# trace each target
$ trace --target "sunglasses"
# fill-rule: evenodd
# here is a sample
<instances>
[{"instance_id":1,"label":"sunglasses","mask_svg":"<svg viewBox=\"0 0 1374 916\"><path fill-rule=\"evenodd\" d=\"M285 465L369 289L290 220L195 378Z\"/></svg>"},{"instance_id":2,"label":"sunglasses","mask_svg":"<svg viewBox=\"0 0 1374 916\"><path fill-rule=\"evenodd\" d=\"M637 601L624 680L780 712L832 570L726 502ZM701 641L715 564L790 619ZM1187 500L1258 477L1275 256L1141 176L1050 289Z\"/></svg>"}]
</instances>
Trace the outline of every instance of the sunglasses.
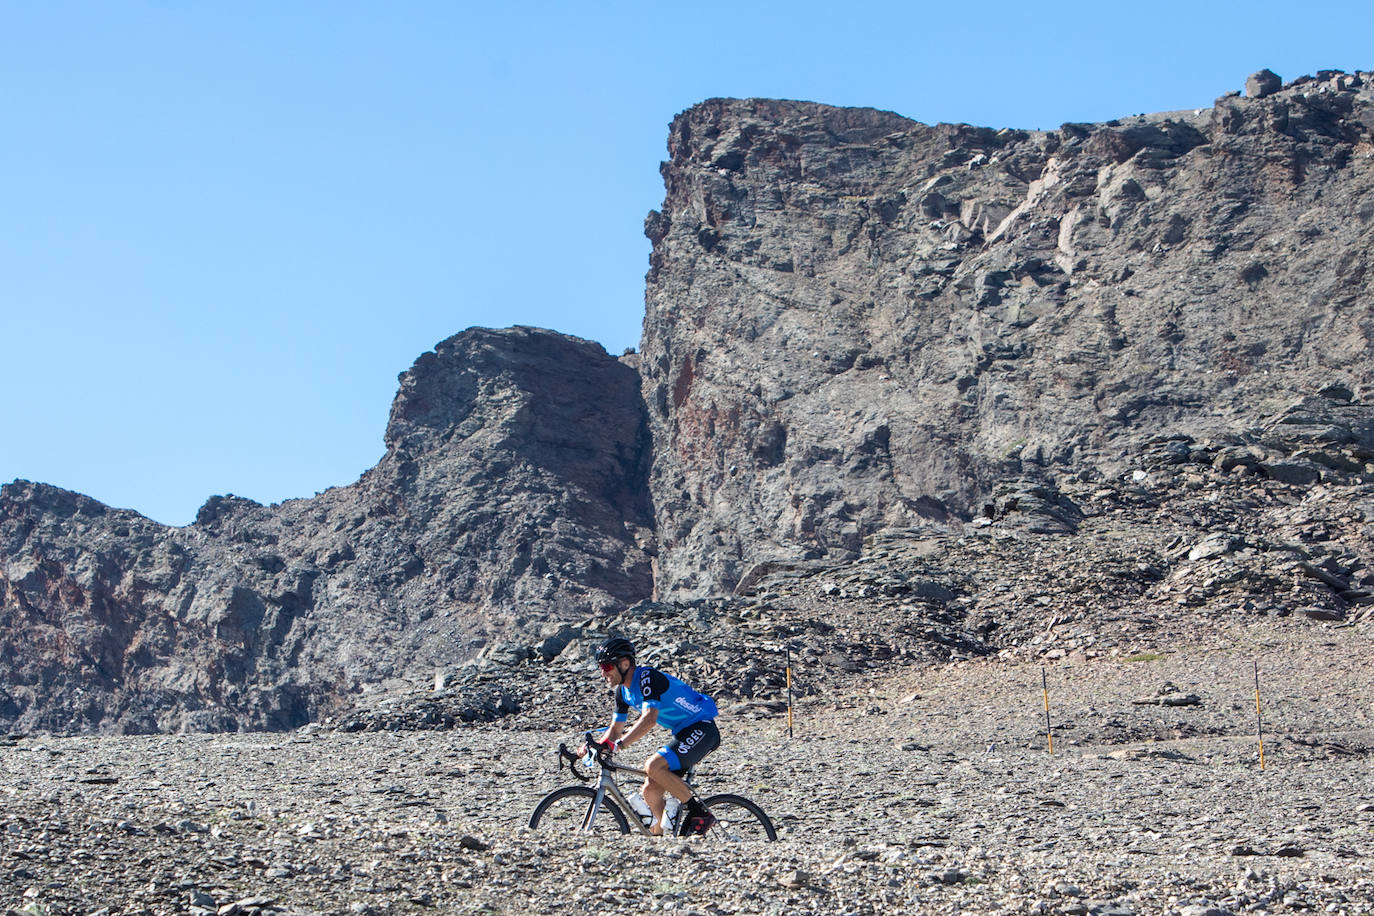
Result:
<instances>
[{"instance_id":1,"label":"sunglasses","mask_svg":"<svg viewBox=\"0 0 1374 916\"><path fill-rule=\"evenodd\" d=\"M599 667L602 673L610 673L616 671L617 669L616 663L612 662L606 662L604 663L599 663Z\"/></svg>"}]
</instances>

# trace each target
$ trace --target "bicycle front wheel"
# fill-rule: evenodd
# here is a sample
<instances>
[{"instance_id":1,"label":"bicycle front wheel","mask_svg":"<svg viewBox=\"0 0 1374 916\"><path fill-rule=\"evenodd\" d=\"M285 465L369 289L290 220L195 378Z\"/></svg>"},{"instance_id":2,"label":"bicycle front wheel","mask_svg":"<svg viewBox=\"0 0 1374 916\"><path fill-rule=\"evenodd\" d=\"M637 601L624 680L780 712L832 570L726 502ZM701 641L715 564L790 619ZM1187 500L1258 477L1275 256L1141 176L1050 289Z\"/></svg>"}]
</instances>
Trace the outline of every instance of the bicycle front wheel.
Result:
<instances>
[{"instance_id":1,"label":"bicycle front wheel","mask_svg":"<svg viewBox=\"0 0 1374 916\"><path fill-rule=\"evenodd\" d=\"M775 827L762 809L749 799L734 794L720 794L703 799L703 804L717 820L705 833L706 839L720 842L773 841L777 838Z\"/></svg>"},{"instance_id":2,"label":"bicycle front wheel","mask_svg":"<svg viewBox=\"0 0 1374 916\"><path fill-rule=\"evenodd\" d=\"M553 791L539 802L530 818L529 826L553 832L573 834L581 831L595 799L595 790L585 786L570 786ZM630 828L626 816L611 798L604 797L591 830L592 835L629 834Z\"/></svg>"}]
</instances>

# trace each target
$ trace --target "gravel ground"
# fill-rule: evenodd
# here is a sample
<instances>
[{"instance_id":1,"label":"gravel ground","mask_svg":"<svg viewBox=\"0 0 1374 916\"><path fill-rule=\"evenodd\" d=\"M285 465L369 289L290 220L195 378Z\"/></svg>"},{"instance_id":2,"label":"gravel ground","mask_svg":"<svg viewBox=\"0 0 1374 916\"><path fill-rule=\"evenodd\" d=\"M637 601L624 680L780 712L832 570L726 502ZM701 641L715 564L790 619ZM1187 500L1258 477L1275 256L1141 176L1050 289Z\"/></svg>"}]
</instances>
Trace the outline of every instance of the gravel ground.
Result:
<instances>
[{"instance_id":1,"label":"gravel ground","mask_svg":"<svg viewBox=\"0 0 1374 916\"><path fill-rule=\"evenodd\" d=\"M684 913L1149 913L1374 912L1374 733L1369 629L1292 620L1234 623L1182 644L1167 627L1120 639L1132 654L1092 658L1071 654L1045 665L1056 753L1047 752L1041 663L992 658L854 676L851 688L799 702L790 740L785 717L721 719L727 745L702 767L702 789L747 794L769 810L780 830L779 843L732 846L697 840L551 835L524 827L540 796L571 780L554 763L557 743L577 736L566 721L538 729L500 722L447 731L111 737L21 737L0 745L0 913L530 913L615 907ZM1259 768L1252 664L1260 661L1266 720L1265 767Z\"/></svg>"}]
</instances>

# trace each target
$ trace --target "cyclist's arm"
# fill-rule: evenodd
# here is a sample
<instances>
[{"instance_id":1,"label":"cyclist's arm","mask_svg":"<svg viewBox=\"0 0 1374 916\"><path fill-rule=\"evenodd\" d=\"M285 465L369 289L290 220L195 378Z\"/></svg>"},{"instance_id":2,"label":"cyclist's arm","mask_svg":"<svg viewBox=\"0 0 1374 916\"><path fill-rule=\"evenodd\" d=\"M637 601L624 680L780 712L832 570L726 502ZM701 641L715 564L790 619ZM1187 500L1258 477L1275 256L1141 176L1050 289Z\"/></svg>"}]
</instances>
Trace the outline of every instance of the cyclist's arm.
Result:
<instances>
[{"instance_id":1,"label":"cyclist's arm","mask_svg":"<svg viewBox=\"0 0 1374 916\"><path fill-rule=\"evenodd\" d=\"M611 725L602 732L599 739L593 739L593 744L608 744L618 740L624 728L625 723L622 721L612 721ZM589 745L584 743L579 752L579 756L586 754L589 749Z\"/></svg>"},{"instance_id":2,"label":"cyclist's arm","mask_svg":"<svg viewBox=\"0 0 1374 916\"><path fill-rule=\"evenodd\" d=\"M612 722L602 736L602 742L613 742L618 740L626 727L630 707L620 688L614 688L612 692L614 707Z\"/></svg>"},{"instance_id":3,"label":"cyclist's arm","mask_svg":"<svg viewBox=\"0 0 1374 916\"><path fill-rule=\"evenodd\" d=\"M620 688L612 688L610 694L611 702L616 708L610 719L610 724L600 738L600 743L608 744L620 738L621 732L625 732L625 724L629 719L629 704Z\"/></svg>"},{"instance_id":4,"label":"cyclist's arm","mask_svg":"<svg viewBox=\"0 0 1374 916\"><path fill-rule=\"evenodd\" d=\"M655 707L645 706L642 711L634 726L619 743L620 747L627 747L646 735L655 726L658 716L658 711Z\"/></svg>"}]
</instances>

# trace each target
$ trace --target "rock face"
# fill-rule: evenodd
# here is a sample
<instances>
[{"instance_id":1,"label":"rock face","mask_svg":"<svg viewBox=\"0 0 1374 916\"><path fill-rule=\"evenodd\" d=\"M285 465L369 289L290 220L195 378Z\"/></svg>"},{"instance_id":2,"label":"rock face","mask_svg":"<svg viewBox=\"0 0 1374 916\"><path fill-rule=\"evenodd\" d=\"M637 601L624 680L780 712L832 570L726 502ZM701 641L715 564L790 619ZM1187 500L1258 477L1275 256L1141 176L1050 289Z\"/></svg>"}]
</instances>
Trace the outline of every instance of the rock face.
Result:
<instances>
[{"instance_id":1,"label":"rock face","mask_svg":"<svg viewBox=\"0 0 1374 916\"><path fill-rule=\"evenodd\" d=\"M681 114L672 125L665 206L645 223L653 243L641 366L656 448L653 476L660 540L659 594L702 595L733 588L755 563L849 557L866 534L887 527L980 515L1002 480L1067 473L1117 474L1142 443L1163 433L1203 437L1240 432L1304 394L1332 385L1366 397L1374 380L1370 253L1374 246L1374 87L1366 75L1326 73L1278 89L1256 75L1250 99L1228 94L1210 108L1035 132L915 123L885 112L776 101L710 101Z\"/></svg>"},{"instance_id":2,"label":"rock face","mask_svg":"<svg viewBox=\"0 0 1374 916\"><path fill-rule=\"evenodd\" d=\"M356 484L271 508L233 497L213 497L189 528L172 529L57 488L17 481L0 492L0 722L14 729L148 731L294 727L400 675L447 665L480 651L492 634L538 636L542 628L646 598L653 589L645 544L651 523L645 485L650 452L636 373L591 343L544 331L519 328L501 332L472 330L443 342L403 375L388 427L386 456Z\"/></svg>"},{"instance_id":3,"label":"rock face","mask_svg":"<svg viewBox=\"0 0 1374 916\"><path fill-rule=\"evenodd\" d=\"M18 480L0 490L0 727L15 730L151 732L290 727L370 705L377 697L444 675L430 707L357 719L358 723L478 721L515 710L498 683L512 665L572 666L607 627L659 617L686 626L712 600L860 562L863 545L933 530L942 545L973 535L1056 541L1032 558L1063 556L1066 571L1101 553L1094 517L1131 505L1136 490L1255 478L1283 490L1320 484L1360 496L1374 476L1374 301L1368 272L1374 244L1374 88L1367 74L1324 73L1285 85L1263 72L1210 109L1032 132L916 123L889 113L795 102L710 100L678 116L671 129L665 205L644 224L652 245L642 352L616 361L596 345L539 329L469 330L442 343L402 375L379 464L352 485L270 508L230 496L211 498L193 525L176 530L53 487ZM895 572L867 584L836 580L827 595L896 595L894 614L847 640L832 662L925 657L915 644L1000 653L1034 637L1040 613L1077 614L1050 575L1025 621L1006 616L1000 584ZM1154 583L1177 550L1258 594L1275 584L1244 563L1260 536L1228 530L1258 499L1220 485L1167 547L1126 577ZM1315 598L1284 610L1332 620L1369 601L1367 548L1346 538L1340 551L1283 553ZM737 651L715 674L747 667L757 634L741 623ZM1216 584L1188 583L1187 601L1212 601ZM757 673L744 697L776 689L776 676ZM1118 543L1155 543L1154 529L1115 535Z\"/></svg>"}]
</instances>

